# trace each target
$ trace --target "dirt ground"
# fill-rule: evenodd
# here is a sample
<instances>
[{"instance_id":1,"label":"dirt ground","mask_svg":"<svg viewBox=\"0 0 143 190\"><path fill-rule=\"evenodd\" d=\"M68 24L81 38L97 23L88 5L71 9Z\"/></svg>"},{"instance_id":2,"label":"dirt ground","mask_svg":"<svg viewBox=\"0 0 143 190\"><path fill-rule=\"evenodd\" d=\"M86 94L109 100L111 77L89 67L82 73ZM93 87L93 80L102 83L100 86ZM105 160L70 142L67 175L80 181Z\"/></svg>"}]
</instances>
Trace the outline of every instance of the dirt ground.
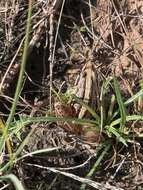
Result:
<instances>
[{"instance_id":1,"label":"dirt ground","mask_svg":"<svg viewBox=\"0 0 143 190\"><path fill-rule=\"evenodd\" d=\"M97 67L97 71L100 79L100 86L107 77L115 76L118 79L122 95L125 100L140 90L141 81L143 78L143 0L66 0L62 12L62 1L57 0L52 17L52 7L55 1L33 0L33 7L32 30L30 36L30 41L23 88L16 112L16 118L23 114L33 116L43 116L49 108L50 65L51 61L53 64L53 82L55 89L61 89L62 92L66 92L68 88L73 88L76 79L84 65L87 59L87 46L91 51ZM24 139L30 128L35 128L22 154L46 148L62 147L49 153L45 153L38 155L29 156L16 164L14 172L23 183L26 189L40 189L44 190L49 189L74 190L84 189L81 185L81 178L84 180L88 173L90 172L101 153L101 145L91 146L91 144L83 141L74 134L70 134L55 123L51 122L28 126L24 131L21 138ZM1 0L0 23L0 81L2 85L2 92L0 95L0 114L6 120L11 105L11 101L10 97L14 96L15 89L19 71L22 52L23 48L21 44L25 33L27 6L27 0L12 1L6 2ZM141 139L137 138L134 143L129 143L128 147L116 142L114 138L109 141L112 145L93 174L85 188L87 190L94 189L139 190L143 189L143 143ZM136 107L130 106L127 111L130 114L143 114L143 106L136 105ZM114 92L111 89L109 96ZM135 123L130 126L136 126ZM54 55L54 59L50 58ZM95 184L91 184L94 180ZM52 45L56 42L56 45Z\"/></svg>"}]
</instances>

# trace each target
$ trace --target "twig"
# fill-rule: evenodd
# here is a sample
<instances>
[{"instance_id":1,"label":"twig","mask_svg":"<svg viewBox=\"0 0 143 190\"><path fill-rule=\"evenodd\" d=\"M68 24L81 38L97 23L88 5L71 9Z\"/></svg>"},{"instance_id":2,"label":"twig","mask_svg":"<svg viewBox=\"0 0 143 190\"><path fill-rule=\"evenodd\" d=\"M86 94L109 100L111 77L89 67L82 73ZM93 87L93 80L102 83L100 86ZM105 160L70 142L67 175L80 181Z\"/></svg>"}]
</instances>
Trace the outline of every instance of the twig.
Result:
<instances>
[{"instance_id":1,"label":"twig","mask_svg":"<svg viewBox=\"0 0 143 190\"><path fill-rule=\"evenodd\" d=\"M36 164L29 164L31 163L25 165L37 167L43 169L48 170L57 174L60 174L73 179L82 183L84 183L94 188L102 190L124 190L121 188L119 188L115 186L113 186L109 184L102 184L98 182L96 182L92 180L83 178L84 177L80 177L71 173L65 172L58 170L55 168L50 167L46 167Z\"/></svg>"}]
</instances>

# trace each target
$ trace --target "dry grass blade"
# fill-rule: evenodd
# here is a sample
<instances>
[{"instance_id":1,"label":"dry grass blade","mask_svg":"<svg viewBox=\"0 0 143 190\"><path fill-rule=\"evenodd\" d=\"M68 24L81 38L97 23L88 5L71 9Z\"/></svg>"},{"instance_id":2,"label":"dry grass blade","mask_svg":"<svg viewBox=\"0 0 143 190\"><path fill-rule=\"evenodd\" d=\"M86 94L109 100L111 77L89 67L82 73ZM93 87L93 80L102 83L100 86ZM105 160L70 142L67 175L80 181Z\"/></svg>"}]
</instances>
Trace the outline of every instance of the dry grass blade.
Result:
<instances>
[{"instance_id":1,"label":"dry grass blade","mask_svg":"<svg viewBox=\"0 0 143 190\"><path fill-rule=\"evenodd\" d=\"M0 175L4 177L0 179L0 189L10 189L12 184L15 189L22 189L18 179L21 179L26 189L81 189L100 189L105 190L142 189L143 163L142 143L143 131L142 127L143 121L143 53L143 0L107 0L100 0L96 1L90 0L35 0L31 1L19 0L0 0L0 165ZM32 3L32 15L27 18L29 12L28 3ZM31 29L27 30L27 36L25 36L26 24L28 28L31 20ZM24 49L24 39L27 43ZM16 85L19 89L15 93ZM13 173L18 176L7 175ZM23 62L21 67L21 57Z\"/></svg>"},{"instance_id":2,"label":"dry grass blade","mask_svg":"<svg viewBox=\"0 0 143 190\"><path fill-rule=\"evenodd\" d=\"M61 171L56 169L57 168L46 167L40 166L42 165L32 164L27 164L28 166L32 166L43 169L48 170L57 174L60 174L73 179L82 183L84 183L96 189L107 190L123 190L122 188L118 188L114 186L107 184L101 184L97 182L87 179L80 177L70 173Z\"/></svg>"}]
</instances>

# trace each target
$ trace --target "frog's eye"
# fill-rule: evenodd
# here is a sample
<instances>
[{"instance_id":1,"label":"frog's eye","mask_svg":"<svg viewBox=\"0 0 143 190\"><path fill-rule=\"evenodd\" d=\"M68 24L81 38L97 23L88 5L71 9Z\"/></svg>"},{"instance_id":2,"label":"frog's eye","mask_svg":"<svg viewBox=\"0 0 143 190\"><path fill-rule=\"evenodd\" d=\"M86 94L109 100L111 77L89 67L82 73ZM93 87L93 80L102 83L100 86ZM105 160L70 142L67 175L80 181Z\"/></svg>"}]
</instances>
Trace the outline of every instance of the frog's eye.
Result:
<instances>
[{"instance_id":1,"label":"frog's eye","mask_svg":"<svg viewBox=\"0 0 143 190\"><path fill-rule=\"evenodd\" d=\"M54 107L57 109L61 108L62 106L60 102L56 102L58 103L55 103Z\"/></svg>"},{"instance_id":2,"label":"frog's eye","mask_svg":"<svg viewBox=\"0 0 143 190\"><path fill-rule=\"evenodd\" d=\"M62 109L61 106L57 105L56 107L55 105L55 109L58 111L60 111Z\"/></svg>"}]
</instances>

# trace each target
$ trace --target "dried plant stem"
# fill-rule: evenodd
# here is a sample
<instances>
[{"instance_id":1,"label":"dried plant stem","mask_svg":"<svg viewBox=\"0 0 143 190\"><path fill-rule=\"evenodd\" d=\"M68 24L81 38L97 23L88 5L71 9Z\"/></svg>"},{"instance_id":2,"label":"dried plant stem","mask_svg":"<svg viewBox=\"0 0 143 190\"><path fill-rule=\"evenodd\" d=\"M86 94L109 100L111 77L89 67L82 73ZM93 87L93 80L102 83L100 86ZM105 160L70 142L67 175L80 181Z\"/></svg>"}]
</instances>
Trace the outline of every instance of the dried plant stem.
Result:
<instances>
[{"instance_id":1,"label":"dried plant stem","mask_svg":"<svg viewBox=\"0 0 143 190\"><path fill-rule=\"evenodd\" d=\"M14 99L10 113L6 123L7 130L8 129L13 119L15 112L15 111L19 97L21 91L21 87L23 82L23 77L25 69L25 67L27 59L27 54L29 39L30 30L31 26L31 22L32 8L32 0L29 0L28 13L27 26L26 30L26 34L24 46L24 51L22 56L22 60L19 76L17 84L15 93L14 98Z\"/></svg>"},{"instance_id":2,"label":"dried plant stem","mask_svg":"<svg viewBox=\"0 0 143 190\"><path fill-rule=\"evenodd\" d=\"M50 21L50 25L51 27L49 32L50 38L50 55L49 59L50 63L50 109L52 112L52 91L53 85L52 87L53 79L53 70L54 62L56 47L57 40L59 29L61 18L65 2L65 0L63 0L62 3L62 5L61 2L62 1L56 1L54 5L55 7L55 11L56 9L56 8L60 6L60 5L61 3L61 7L60 13L57 26L55 37L55 39L53 38L54 28L53 28L54 26L53 21L54 17L53 13L51 14ZM54 10L54 7L53 8Z\"/></svg>"}]
</instances>

